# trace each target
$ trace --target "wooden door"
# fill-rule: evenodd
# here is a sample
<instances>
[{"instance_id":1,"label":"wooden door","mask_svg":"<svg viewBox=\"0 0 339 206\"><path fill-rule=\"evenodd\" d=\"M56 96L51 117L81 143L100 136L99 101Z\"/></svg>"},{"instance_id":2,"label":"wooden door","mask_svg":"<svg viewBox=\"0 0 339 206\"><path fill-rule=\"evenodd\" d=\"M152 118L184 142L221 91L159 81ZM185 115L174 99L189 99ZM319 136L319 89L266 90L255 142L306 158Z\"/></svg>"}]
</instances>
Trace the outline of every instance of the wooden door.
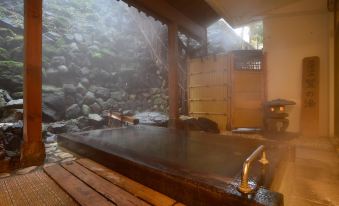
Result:
<instances>
[{"instance_id":1,"label":"wooden door","mask_svg":"<svg viewBox=\"0 0 339 206\"><path fill-rule=\"evenodd\" d=\"M232 64L233 66L231 72L232 79L231 88L232 92L231 95L231 129L240 128L263 128L263 109L264 103L266 99L266 92L265 88L266 80L264 68L263 63L263 54L261 51L253 50L243 50L239 51L234 51L232 55Z\"/></svg>"}]
</instances>

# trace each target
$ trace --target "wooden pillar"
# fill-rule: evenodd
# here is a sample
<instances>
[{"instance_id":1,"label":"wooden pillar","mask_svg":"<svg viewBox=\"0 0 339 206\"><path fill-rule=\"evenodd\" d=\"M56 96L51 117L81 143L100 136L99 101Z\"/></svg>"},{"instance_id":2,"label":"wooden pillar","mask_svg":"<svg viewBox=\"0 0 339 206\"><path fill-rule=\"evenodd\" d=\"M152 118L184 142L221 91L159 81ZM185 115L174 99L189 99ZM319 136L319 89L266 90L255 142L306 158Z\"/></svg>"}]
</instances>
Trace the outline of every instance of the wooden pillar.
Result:
<instances>
[{"instance_id":1,"label":"wooden pillar","mask_svg":"<svg viewBox=\"0 0 339 206\"><path fill-rule=\"evenodd\" d=\"M176 127L177 122L178 118L178 64L178 41L177 36L178 28L177 24L173 23L169 23L171 24L168 24L168 78L169 100L169 127L173 128Z\"/></svg>"},{"instance_id":2,"label":"wooden pillar","mask_svg":"<svg viewBox=\"0 0 339 206\"><path fill-rule=\"evenodd\" d=\"M338 10L339 4L338 0L334 0L334 10L333 14L334 22L333 28L334 27L334 76L334 94L335 101L334 106L335 113L334 122L334 131L336 136L339 137L339 25L338 27L339 21Z\"/></svg>"},{"instance_id":3,"label":"wooden pillar","mask_svg":"<svg viewBox=\"0 0 339 206\"><path fill-rule=\"evenodd\" d=\"M24 85L24 126L23 135L24 141L21 150L21 166L25 166L38 165L43 163L45 156L45 150L43 145L41 132L42 126L42 48L42 0L25 0L24 3Z\"/></svg>"}]
</instances>

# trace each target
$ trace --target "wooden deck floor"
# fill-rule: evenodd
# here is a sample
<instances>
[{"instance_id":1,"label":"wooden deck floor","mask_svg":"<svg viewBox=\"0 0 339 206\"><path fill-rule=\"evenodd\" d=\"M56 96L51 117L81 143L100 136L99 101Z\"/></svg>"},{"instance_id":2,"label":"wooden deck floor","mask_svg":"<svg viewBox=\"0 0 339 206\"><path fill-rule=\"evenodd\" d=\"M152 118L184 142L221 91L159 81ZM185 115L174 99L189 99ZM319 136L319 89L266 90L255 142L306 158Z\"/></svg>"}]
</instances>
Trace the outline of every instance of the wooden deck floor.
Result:
<instances>
[{"instance_id":1,"label":"wooden deck floor","mask_svg":"<svg viewBox=\"0 0 339 206\"><path fill-rule=\"evenodd\" d=\"M45 205L98 205L102 206L107 205L130 206L146 206L150 205L161 206L182 206L184 205L162 194L132 180L113 171L95 162L88 159L80 159L58 164L54 164L46 166L42 169L25 175L18 175L7 178L0 181L0 205L32 205L36 206Z\"/></svg>"}]
</instances>

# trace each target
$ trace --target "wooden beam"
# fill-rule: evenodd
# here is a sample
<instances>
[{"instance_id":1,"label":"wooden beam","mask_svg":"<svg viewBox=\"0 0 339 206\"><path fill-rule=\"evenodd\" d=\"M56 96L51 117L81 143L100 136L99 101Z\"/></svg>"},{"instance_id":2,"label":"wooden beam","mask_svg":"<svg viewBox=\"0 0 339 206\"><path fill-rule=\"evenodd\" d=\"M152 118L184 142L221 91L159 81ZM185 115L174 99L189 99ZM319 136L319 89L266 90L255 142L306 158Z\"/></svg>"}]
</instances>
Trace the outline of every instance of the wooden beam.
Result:
<instances>
[{"instance_id":1,"label":"wooden beam","mask_svg":"<svg viewBox=\"0 0 339 206\"><path fill-rule=\"evenodd\" d=\"M146 13L151 15L163 22L168 24L173 22L177 24L180 29L198 39L199 40L203 40L205 37L205 28L204 28L198 24L187 17L179 11L165 1L163 0L123 0L128 4L133 6L145 12Z\"/></svg>"},{"instance_id":2,"label":"wooden beam","mask_svg":"<svg viewBox=\"0 0 339 206\"><path fill-rule=\"evenodd\" d=\"M178 28L177 24L173 23L169 24L168 25L168 78L169 100L169 127L175 127L178 119L178 54L178 43L177 34Z\"/></svg>"},{"instance_id":3,"label":"wooden beam","mask_svg":"<svg viewBox=\"0 0 339 206\"><path fill-rule=\"evenodd\" d=\"M42 73L42 0L25 0L24 3L24 74L24 128L23 134L24 142L21 149L21 165L25 166L42 164L45 156L45 150L43 145L41 132L42 126L42 79L41 81Z\"/></svg>"}]
</instances>

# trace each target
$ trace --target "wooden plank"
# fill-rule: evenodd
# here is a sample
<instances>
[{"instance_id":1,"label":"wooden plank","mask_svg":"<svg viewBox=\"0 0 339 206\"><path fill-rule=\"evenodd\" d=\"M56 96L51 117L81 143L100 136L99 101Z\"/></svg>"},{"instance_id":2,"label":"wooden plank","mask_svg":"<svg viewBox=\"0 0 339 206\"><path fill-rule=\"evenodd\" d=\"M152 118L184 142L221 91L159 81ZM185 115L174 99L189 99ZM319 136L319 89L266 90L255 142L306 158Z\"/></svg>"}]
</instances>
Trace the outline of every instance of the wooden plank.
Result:
<instances>
[{"instance_id":1,"label":"wooden plank","mask_svg":"<svg viewBox=\"0 0 339 206\"><path fill-rule=\"evenodd\" d=\"M21 162L22 166L26 166L42 164L44 160L45 154L44 146L42 142L42 137L41 133L42 125L42 106L41 108L42 100L42 60L42 0L25 0L24 3L24 58L24 81L23 85L24 97L24 115L23 119L24 121L23 136L24 142L21 151Z\"/></svg>"},{"instance_id":2,"label":"wooden plank","mask_svg":"<svg viewBox=\"0 0 339 206\"><path fill-rule=\"evenodd\" d=\"M127 3L137 8L142 10L147 13L152 15L156 18L162 21L167 24L175 23L185 32L191 35L192 35L200 40L204 41L206 37L206 29L201 26L187 17L172 6L165 1L163 0L123 0Z\"/></svg>"},{"instance_id":3,"label":"wooden plank","mask_svg":"<svg viewBox=\"0 0 339 206\"><path fill-rule=\"evenodd\" d=\"M155 206L171 206L177 202L169 197L149 188L143 185L117 173L91 160L87 159L78 159L77 161L78 163L114 184L133 194L143 200Z\"/></svg>"},{"instance_id":4,"label":"wooden plank","mask_svg":"<svg viewBox=\"0 0 339 206\"><path fill-rule=\"evenodd\" d=\"M99 193L114 203L119 206L145 206L149 205L149 204L141 200L129 193L113 184L108 181L97 175L91 171L75 162L71 162L63 163L62 165L64 168L97 191Z\"/></svg>"},{"instance_id":5,"label":"wooden plank","mask_svg":"<svg viewBox=\"0 0 339 206\"><path fill-rule=\"evenodd\" d=\"M169 101L169 127L176 127L176 126L178 119L178 96L179 92L178 83L178 42L177 35L178 29L176 24L173 23L168 25L168 79Z\"/></svg>"},{"instance_id":6,"label":"wooden plank","mask_svg":"<svg viewBox=\"0 0 339 206\"><path fill-rule=\"evenodd\" d=\"M315 137L319 136L319 70L320 62L319 57L309 57L303 59L302 85L302 92L301 113L301 117L300 121L301 132L304 136Z\"/></svg>"},{"instance_id":7,"label":"wooden plank","mask_svg":"<svg viewBox=\"0 0 339 206\"><path fill-rule=\"evenodd\" d=\"M59 165L57 164L52 166L46 167L44 167L44 171L62 188L80 204L80 205L87 206L97 205L104 206L114 205L113 203L109 201L104 197L99 194L94 190L81 181L75 177L70 173Z\"/></svg>"}]
</instances>

